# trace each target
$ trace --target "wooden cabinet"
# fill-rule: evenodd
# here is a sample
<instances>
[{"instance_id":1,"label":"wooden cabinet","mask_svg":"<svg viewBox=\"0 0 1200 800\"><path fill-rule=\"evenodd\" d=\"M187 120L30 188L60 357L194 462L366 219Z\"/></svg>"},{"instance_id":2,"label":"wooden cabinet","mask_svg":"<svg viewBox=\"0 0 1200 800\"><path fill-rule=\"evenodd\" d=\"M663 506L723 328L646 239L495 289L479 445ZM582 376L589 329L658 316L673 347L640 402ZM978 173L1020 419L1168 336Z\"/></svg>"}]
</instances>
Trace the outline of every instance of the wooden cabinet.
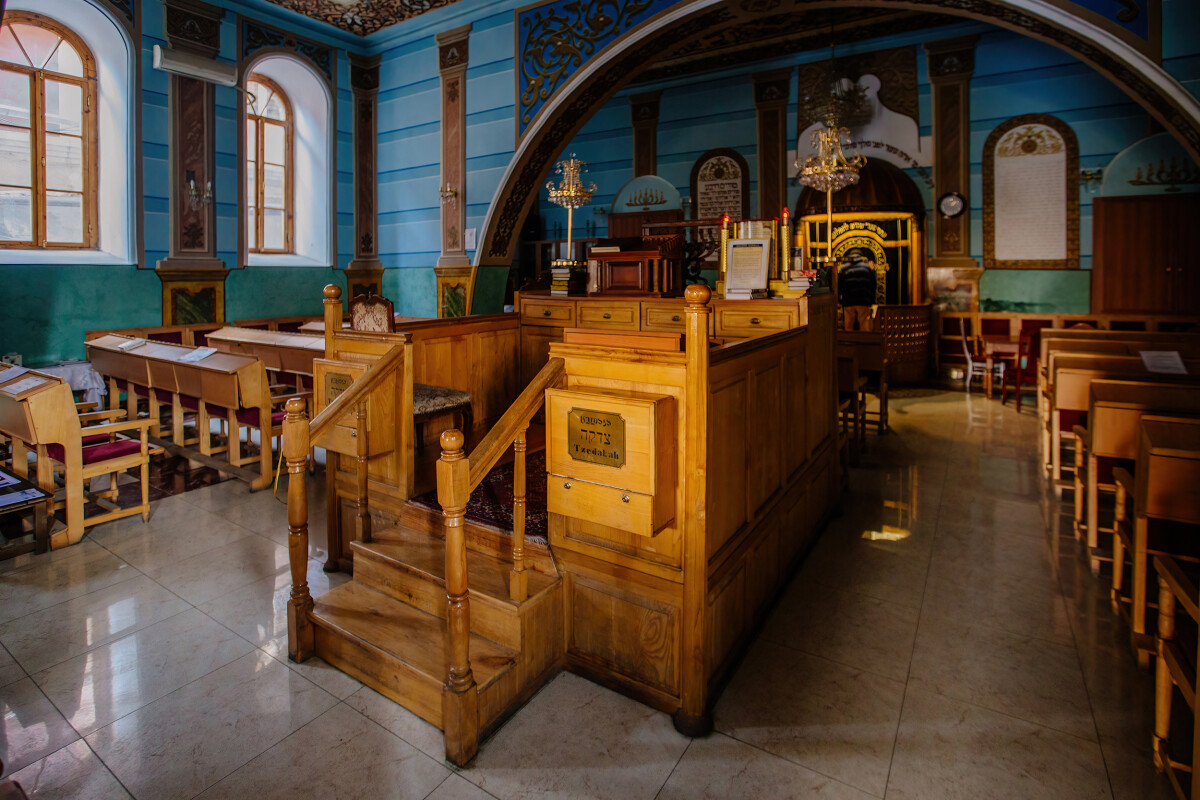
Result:
<instances>
[{"instance_id":1,"label":"wooden cabinet","mask_svg":"<svg viewBox=\"0 0 1200 800\"><path fill-rule=\"evenodd\" d=\"M522 325L569 327L576 327L576 321L575 317L576 305L572 300L531 299L522 301L521 306Z\"/></svg>"},{"instance_id":2,"label":"wooden cabinet","mask_svg":"<svg viewBox=\"0 0 1200 800\"><path fill-rule=\"evenodd\" d=\"M799 322L798 310L795 303L781 303L772 307L772 301L750 303L734 303L716 307L716 336L722 338L742 338L758 336L789 329L797 326Z\"/></svg>"},{"instance_id":3,"label":"wooden cabinet","mask_svg":"<svg viewBox=\"0 0 1200 800\"><path fill-rule=\"evenodd\" d=\"M1147 312L1169 314L1194 314L1200 307L1200 255L1195 247L1194 222L1200 218L1200 194L1134 196L1096 198L1093 205L1092 313Z\"/></svg>"},{"instance_id":4,"label":"wooden cabinet","mask_svg":"<svg viewBox=\"0 0 1200 800\"><path fill-rule=\"evenodd\" d=\"M579 322L579 327L637 331L640 323L637 303L623 302L588 302L579 305L577 314ZM678 313L683 313L681 308Z\"/></svg>"},{"instance_id":5,"label":"wooden cabinet","mask_svg":"<svg viewBox=\"0 0 1200 800\"><path fill-rule=\"evenodd\" d=\"M655 535L674 520L677 437L675 433L675 403L671 396L624 392L607 392L547 389L547 504L548 511L649 537Z\"/></svg>"}]
</instances>

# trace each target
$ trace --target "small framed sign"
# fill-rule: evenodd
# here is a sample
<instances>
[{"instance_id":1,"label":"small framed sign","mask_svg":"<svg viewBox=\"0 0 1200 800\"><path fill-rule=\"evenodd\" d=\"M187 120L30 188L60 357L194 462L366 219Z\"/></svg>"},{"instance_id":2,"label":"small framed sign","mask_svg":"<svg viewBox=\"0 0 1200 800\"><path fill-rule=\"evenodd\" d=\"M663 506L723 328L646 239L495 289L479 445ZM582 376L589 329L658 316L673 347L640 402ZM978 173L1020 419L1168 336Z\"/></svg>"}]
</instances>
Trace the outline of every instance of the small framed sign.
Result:
<instances>
[{"instance_id":1,"label":"small framed sign","mask_svg":"<svg viewBox=\"0 0 1200 800\"><path fill-rule=\"evenodd\" d=\"M727 245L727 269L725 279L726 296L742 296L749 298L751 291L767 287L771 247L771 240L767 238L739 239L730 240Z\"/></svg>"}]
</instances>

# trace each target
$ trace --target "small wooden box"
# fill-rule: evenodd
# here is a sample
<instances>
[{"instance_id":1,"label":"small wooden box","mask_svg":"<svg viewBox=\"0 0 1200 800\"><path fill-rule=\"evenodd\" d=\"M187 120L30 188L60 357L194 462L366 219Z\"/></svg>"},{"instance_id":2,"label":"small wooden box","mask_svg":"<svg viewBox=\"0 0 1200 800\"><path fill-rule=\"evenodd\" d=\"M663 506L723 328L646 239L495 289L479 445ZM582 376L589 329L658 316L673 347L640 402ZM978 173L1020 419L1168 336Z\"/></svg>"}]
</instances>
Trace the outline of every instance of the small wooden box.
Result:
<instances>
[{"instance_id":1,"label":"small wooden box","mask_svg":"<svg viewBox=\"0 0 1200 800\"><path fill-rule=\"evenodd\" d=\"M395 386L393 381L384 381L367 395L368 456L375 456L394 450L396 421L395 406ZM355 381L365 373L371 365L322 359L313 359L315 412L314 416L319 414ZM358 451L356 421L352 408L312 444L343 455L356 455Z\"/></svg>"},{"instance_id":2,"label":"small wooden box","mask_svg":"<svg viewBox=\"0 0 1200 800\"><path fill-rule=\"evenodd\" d=\"M675 519L677 434L674 398L664 395L603 391L547 389L547 499L549 512L586 520L644 536L655 536Z\"/></svg>"}]
</instances>

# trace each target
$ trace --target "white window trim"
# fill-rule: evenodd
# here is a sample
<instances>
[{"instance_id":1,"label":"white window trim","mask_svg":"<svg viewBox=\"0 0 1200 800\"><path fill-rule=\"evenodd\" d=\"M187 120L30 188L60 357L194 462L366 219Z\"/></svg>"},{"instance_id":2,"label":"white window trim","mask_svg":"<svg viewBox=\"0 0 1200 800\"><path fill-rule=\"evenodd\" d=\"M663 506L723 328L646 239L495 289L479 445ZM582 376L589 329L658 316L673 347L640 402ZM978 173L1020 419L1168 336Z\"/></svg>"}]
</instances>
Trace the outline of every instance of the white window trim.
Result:
<instances>
[{"instance_id":1,"label":"white window trim","mask_svg":"<svg viewBox=\"0 0 1200 800\"><path fill-rule=\"evenodd\" d=\"M243 71L243 86L253 73L262 74L277 83L288 97L293 113L293 147L292 152L293 196L292 201L294 254L248 253L244 231L247 202L244 172L247 155L245 151L245 114L243 106L239 151L242 161L239 213L241 217L243 263L250 267L275 266L331 267L334 263L334 128L333 105L328 85L303 59L287 54L273 53L247 63Z\"/></svg>"},{"instance_id":2,"label":"white window trim","mask_svg":"<svg viewBox=\"0 0 1200 800\"><path fill-rule=\"evenodd\" d=\"M133 163L135 151L133 56L133 49L126 30L102 6L86 0L9 0L7 11L23 10L49 17L76 34L86 43L96 61L98 110L98 185L96 195L99 228L98 249L60 250L0 248L0 264L23 265L59 264L136 265L136 211Z\"/></svg>"}]
</instances>

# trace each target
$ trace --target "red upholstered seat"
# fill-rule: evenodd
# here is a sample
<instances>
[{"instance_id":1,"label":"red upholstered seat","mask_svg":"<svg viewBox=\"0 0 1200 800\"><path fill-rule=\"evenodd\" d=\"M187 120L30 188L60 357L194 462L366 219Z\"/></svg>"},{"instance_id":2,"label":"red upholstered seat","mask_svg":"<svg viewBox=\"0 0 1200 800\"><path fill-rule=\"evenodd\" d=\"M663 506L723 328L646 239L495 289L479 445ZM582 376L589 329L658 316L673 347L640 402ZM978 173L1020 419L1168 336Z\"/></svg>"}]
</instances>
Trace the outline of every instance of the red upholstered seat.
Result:
<instances>
[{"instance_id":1,"label":"red upholstered seat","mask_svg":"<svg viewBox=\"0 0 1200 800\"><path fill-rule=\"evenodd\" d=\"M179 396L181 406L186 409L193 411L199 411L199 400L197 398L181 394Z\"/></svg>"},{"instance_id":2,"label":"red upholstered seat","mask_svg":"<svg viewBox=\"0 0 1200 800\"><path fill-rule=\"evenodd\" d=\"M236 415L237 421L241 424L261 428L259 410L255 408L237 410ZM280 425L286 417L286 411L281 409L272 411L271 418L271 426Z\"/></svg>"},{"instance_id":3,"label":"red upholstered seat","mask_svg":"<svg viewBox=\"0 0 1200 800\"><path fill-rule=\"evenodd\" d=\"M102 462L111 459L140 452L140 441L129 439L119 439L114 442L106 441L102 443L86 446L87 439L92 437L84 437L85 445L82 449L82 463L85 465ZM60 462L65 462L65 451L62 445L56 444L48 444L47 453L51 458ZM101 438L108 439L107 435Z\"/></svg>"},{"instance_id":4,"label":"red upholstered seat","mask_svg":"<svg viewBox=\"0 0 1200 800\"><path fill-rule=\"evenodd\" d=\"M1087 412L1080 410L1059 410L1059 417L1060 431L1069 432L1077 425L1086 425Z\"/></svg>"}]
</instances>

